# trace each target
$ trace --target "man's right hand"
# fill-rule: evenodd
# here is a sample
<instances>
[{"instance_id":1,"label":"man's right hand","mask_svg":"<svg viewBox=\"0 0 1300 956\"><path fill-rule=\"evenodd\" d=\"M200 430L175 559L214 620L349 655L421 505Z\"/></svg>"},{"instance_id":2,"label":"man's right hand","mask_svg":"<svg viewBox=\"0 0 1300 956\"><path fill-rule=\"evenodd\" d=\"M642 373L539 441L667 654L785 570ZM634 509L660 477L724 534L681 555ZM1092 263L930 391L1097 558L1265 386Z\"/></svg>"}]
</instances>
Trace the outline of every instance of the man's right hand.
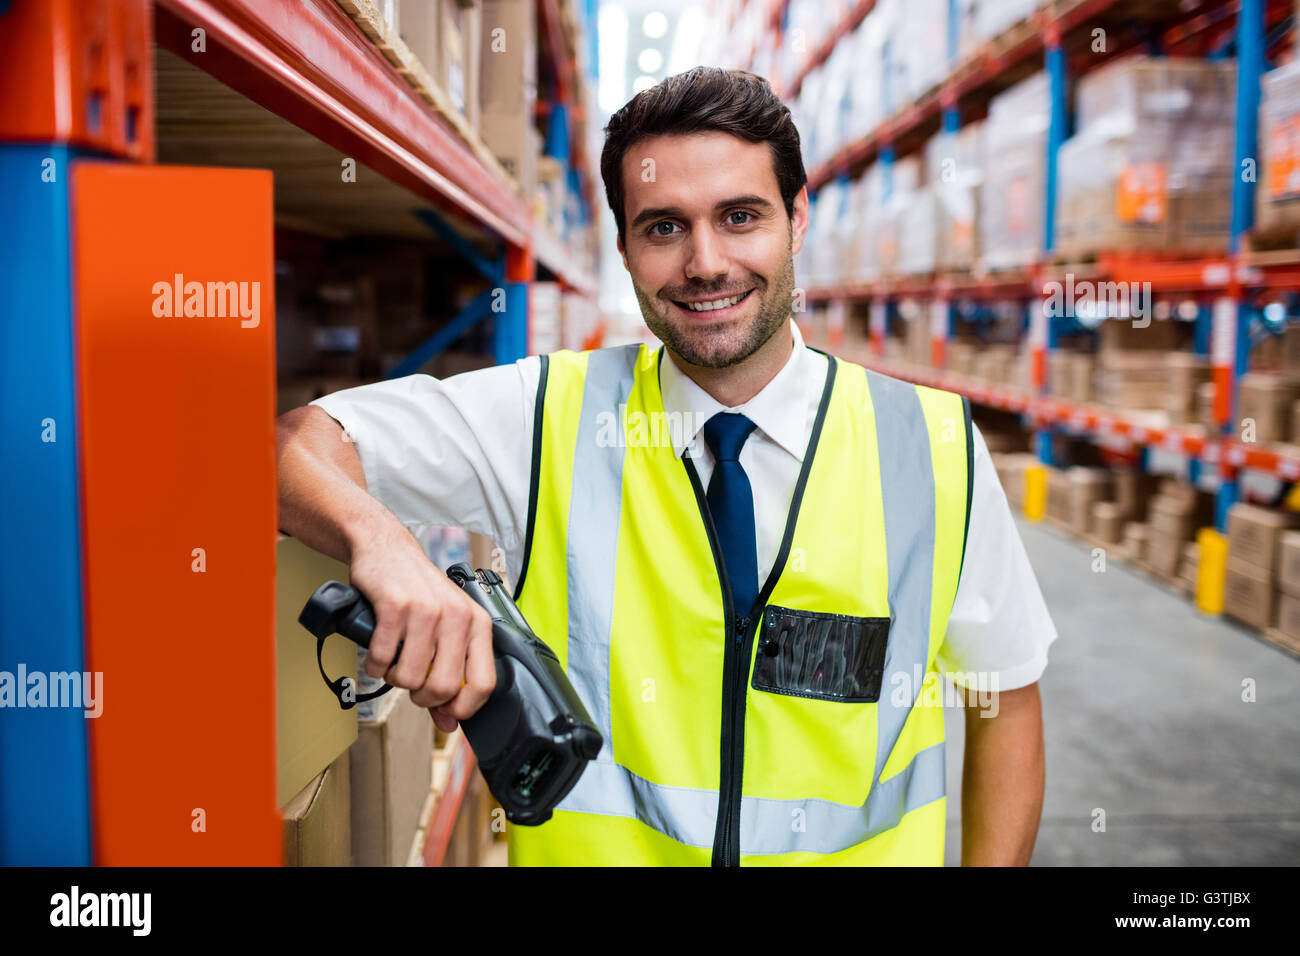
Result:
<instances>
[{"instance_id":1,"label":"man's right hand","mask_svg":"<svg viewBox=\"0 0 1300 956\"><path fill-rule=\"evenodd\" d=\"M490 615L428 559L416 539L404 530L353 546L350 567L350 584L364 594L375 610L376 626L363 667L370 677L382 678L394 686L409 689L412 702L429 709L439 730L449 733L482 706L494 690L496 677ZM399 642L404 642L400 657L393 663Z\"/></svg>"}]
</instances>

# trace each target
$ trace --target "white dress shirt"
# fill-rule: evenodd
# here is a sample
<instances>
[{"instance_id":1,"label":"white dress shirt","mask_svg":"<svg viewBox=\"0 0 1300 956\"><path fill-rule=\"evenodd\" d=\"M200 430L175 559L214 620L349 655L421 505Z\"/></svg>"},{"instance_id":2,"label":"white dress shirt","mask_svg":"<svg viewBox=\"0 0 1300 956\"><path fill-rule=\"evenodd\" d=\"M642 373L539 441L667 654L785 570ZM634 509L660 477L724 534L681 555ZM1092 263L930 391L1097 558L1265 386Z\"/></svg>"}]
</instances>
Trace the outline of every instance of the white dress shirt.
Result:
<instances>
[{"instance_id":1,"label":"white dress shirt","mask_svg":"<svg viewBox=\"0 0 1300 956\"><path fill-rule=\"evenodd\" d=\"M430 525L459 527L490 537L503 552L506 580L513 585L523 561L530 484L533 417L540 370L538 355L507 365L466 372L441 380L421 374L334 392L311 403L322 408L344 428L360 456L369 491L415 533ZM958 684L976 686L966 675L982 674L980 689L1008 690L1036 682L1046 667L1048 646L1057 636L980 432L974 428L973 494L966 552L957 593L938 660L939 668ZM681 421L698 426L723 409L743 413L757 425L738 456L752 485L759 583L765 582L776 558L825 379L827 358L804 345L797 323L789 321L794 346L786 365L758 394L740 406L725 408L679 369L666 350L660 366L665 412L682 412ZM678 428L673 436L676 454L689 453L706 490L713 470L713 457L701 435Z\"/></svg>"}]
</instances>

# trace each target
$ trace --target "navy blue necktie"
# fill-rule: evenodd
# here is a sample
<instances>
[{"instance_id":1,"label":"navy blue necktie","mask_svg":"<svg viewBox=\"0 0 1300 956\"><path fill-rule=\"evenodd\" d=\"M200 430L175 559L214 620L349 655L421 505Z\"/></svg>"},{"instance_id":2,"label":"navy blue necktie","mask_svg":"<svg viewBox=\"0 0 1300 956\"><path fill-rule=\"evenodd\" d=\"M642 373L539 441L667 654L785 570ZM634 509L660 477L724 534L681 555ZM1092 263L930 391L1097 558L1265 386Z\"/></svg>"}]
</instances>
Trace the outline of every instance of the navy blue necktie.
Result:
<instances>
[{"instance_id":1,"label":"navy blue necktie","mask_svg":"<svg viewBox=\"0 0 1300 956\"><path fill-rule=\"evenodd\" d=\"M707 498L732 591L733 605L736 616L743 617L748 614L758 595L755 518L751 485L738 457L744 442L757 425L742 414L718 412L702 428L704 439L716 459L707 493Z\"/></svg>"}]
</instances>

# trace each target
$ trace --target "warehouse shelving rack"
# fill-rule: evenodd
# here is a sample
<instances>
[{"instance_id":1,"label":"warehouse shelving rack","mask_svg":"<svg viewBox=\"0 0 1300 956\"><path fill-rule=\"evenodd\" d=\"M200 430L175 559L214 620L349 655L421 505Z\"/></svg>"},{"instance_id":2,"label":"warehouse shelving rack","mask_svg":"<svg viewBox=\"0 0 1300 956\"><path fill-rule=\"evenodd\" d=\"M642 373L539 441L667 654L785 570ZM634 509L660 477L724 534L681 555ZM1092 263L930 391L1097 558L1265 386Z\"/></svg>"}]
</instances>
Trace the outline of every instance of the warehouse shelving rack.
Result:
<instances>
[{"instance_id":1,"label":"warehouse shelving rack","mask_svg":"<svg viewBox=\"0 0 1300 956\"><path fill-rule=\"evenodd\" d=\"M1035 265L1005 273L905 277L807 291L809 303L871 303L870 349L855 359L887 373L966 394L977 402L1022 413L1035 429L1040 460L1052 463L1051 429L1065 427L1080 437L1125 438L1137 447L1162 447L1186 456L1193 480L1204 465L1216 468L1220 477L1216 513L1216 528L1224 530L1228 508L1237 500L1237 475L1242 468L1264 472L1289 483L1300 480L1300 449L1243 443L1232 438L1237 382L1248 366L1250 328L1260 295L1300 290L1300 257L1287 253L1254 253L1240 248L1253 220L1253 182L1234 176L1231 246L1220 255L1187 257L1102 252L1093 263L1069 263L1054 254L1056 155L1070 128L1065 94L1067 78L1147 44L1164 52L1221 53L1226 28L1237 47L1237 162L1255 156L1259 79L1265 67L1266 27L1274 31L1271 46L1276 46L1291 10L1290 4L1266 0L1203 4L1189 15L1172 8L1157 30L1144 34L1129 27L1124 0L1053 0L958 64L955 36L949 31L949 73L937 86L908 103L864 137L843 145L831 159L808 172L810 193L875 161L887 166L940 130L955 131L963 118L975 118L991 97L1041 66L1048 75L1051 109L1047 142L1043 258ZM1046 397L1046 354L1054 348L1057 328L1040 307L1044 283L1062 280L1068 271L1102 281L1150 282L1153 294L1196 299L1198 351L1213 356L1217 434L1186 427L1148 428L1123 412ZM953 304L958 300L1023 302L1031 347L1031 393L988 387L945 373L946 343L956 320ZM895 303L904 297L930 303L933 369L918 369L883 361L883 336ZM796 73L788 93L792 93L874 7L874 0L860 0ZM1074 55L1086 33L1103 23L1112 42L1105 58ZM779 37L789 0L773 0L770 27Z\"/></svg>"},{"instance_id":2,"label":"warehouse shelving rack","mask_svg":"<svg viewBox=\"0 0 1300 956\"><path fill-rule=\"evenodd\" d=\"M92 722L74 708L19 712L0 723L0 862L50 864L279 861L280 834L274 799L275 729L273 611L274 525L274 342L267 322L244 337L249 365L223 364L232 353L177 349L163 382L188 380L192 427L245 436L261 452L231 472L237 442L199 447L182 427L161 430L142 448L150 460L123 461L103 444L113 431L87 415L127 394L142 422L154 397L137 387L151 359L113 344L116 269L103 251L120 232L123 275L138 267L127 253L136 236L153 256L165 255L167 238L192 262L206 248L226 250L245 275L271 286L270 218L243 211L271 208L271 176L253 171L158 167L152 82L154 45L184 57L199 29L207 42L200 68L241 95L372 170L425 207L429 228L506 291L507 310L493 313L495 359L504 363L527 354L528 290L541 271L583 296L595 296L596 279L536 222L512 186L421 99L334 0L0 0L0 170L7 184L0 202L7 320L0 328L0 427L15 456L1 479L0 603L10 617L0 635L0 661L39 662L52 672L82 673L103 659L117 662L109 680L158 688L127 702L118 697L115 741L155 739L149 703L171 701L179 662L203 729L223 719L242 750L229 784L212 783L216 754L189 745L165 754L170 783L203 784L217 837L190 838L189 821L155 819L132 805L153 778L109 771ZM225 501L225 548L209 570L211 583L244 597L241 670L253 695L222 718L229 676L206 665L203 654L233 651L229 625L185 612L194 575L173 581L175 562L132 541L103 539L105 500L126 511L121 495L132 466L147 475L155 458L159 467L231 475L239 490ZM590 214L595 193L582 126L593 58L580 33L594 11L590 0L536 0L544 70L557 79L547 149L571 157L570 176ZM133 568L156 593L130 627L106 570L111 549L119 549L116 575ZM141 484L138 495L167 494L170 527L212 519L213 500ZM429 844L435 862L444 847L463 786L435 811ZM218 224L209 226L187 219L177 189ZM221 412L200 394L230 394L230 375L242 385ZM159 654L184 619L190 630L173 655ZM451 341L445 333L420 347L426 359ZM105 195L106 185L122 191L91 210L85 198ZM461 328L489 313L482 309L447 324ZM221 196L241 199L222 223ZM149 218L177 214L151 230Z\"/></svg>"}]
</instances>

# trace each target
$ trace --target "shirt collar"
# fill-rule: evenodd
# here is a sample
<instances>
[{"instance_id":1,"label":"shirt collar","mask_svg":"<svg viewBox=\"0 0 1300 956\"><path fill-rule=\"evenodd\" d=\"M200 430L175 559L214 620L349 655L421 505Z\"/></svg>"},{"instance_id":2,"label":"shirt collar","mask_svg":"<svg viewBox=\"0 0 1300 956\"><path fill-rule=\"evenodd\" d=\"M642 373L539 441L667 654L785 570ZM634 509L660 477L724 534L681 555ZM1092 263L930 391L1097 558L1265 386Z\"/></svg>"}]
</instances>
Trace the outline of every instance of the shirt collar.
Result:
<instances>
[{"instance_id":1,"label":"shirt collar","mask_svg":"<svg viewBox=\"0 0 1300 956\"><path fill-rule=\"evenodd\" d=\"M674 452L678 458L691 446L705 422L720 411L738 412L745 415L774 442L802 463L807 444L807 406L813 388L820 392L825 375L818 375L812 364L814 353L805 346L797 323L791 318L788 323L793 340L793 348L785 366L750 400L738 406L728 407L721 404L678 368L668 354L660 354L660 381L665 413L683 412L681 419L687 427L673 430Z\"/></svg>"}]
</instances>

